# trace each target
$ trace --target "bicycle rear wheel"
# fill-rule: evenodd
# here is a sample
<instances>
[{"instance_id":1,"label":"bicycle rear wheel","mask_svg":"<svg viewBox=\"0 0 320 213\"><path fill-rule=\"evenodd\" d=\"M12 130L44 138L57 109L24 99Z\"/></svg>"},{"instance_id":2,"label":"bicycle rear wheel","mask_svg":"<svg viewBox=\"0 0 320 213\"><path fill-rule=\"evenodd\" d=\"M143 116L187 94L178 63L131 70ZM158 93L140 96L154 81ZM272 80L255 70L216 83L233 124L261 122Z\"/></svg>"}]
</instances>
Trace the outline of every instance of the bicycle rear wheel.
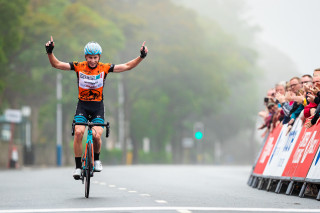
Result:
<instances>
[{"instance_id":1,"label":"bicycle rear wheel","mask_svg":"<svg viewBox=\"0 0 320 213\"><path fill-rule=\"evenodd\" d=\"M87 153L86 162L85 177L86 181L85 179L85 197L88 198L89 198L90 185L90 181L92 166L92 153L91 146L89 143L87 146Z\"/></svg>"}]
</instances>

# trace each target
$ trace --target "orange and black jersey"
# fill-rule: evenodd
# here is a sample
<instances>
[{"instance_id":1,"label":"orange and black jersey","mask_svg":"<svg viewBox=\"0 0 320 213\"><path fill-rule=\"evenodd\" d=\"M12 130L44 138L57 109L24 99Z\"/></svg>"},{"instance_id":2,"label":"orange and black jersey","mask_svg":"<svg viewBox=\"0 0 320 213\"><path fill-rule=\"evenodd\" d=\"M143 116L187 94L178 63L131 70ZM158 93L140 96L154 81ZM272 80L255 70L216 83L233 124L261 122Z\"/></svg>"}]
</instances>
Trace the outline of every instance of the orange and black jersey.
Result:
<instances>
[{"instance_id":1,"label":"orange and black jersey","mask_svg":"<svg viewBox=\"0 0 320 213\"><path fill-rule=\"evenodd\" d=\"M87 61L83 61L85 62L70 62L71 70L75 71L77 75L78 83L79 97L78 95L79 100L86 101L102 101L103 99L103 89L106 77L108 73L113 72L114 66L114 64L106 63L108 64L106 64L99 62L96 68L93 69L89 68Z\"/></svg>"}]
</instances>

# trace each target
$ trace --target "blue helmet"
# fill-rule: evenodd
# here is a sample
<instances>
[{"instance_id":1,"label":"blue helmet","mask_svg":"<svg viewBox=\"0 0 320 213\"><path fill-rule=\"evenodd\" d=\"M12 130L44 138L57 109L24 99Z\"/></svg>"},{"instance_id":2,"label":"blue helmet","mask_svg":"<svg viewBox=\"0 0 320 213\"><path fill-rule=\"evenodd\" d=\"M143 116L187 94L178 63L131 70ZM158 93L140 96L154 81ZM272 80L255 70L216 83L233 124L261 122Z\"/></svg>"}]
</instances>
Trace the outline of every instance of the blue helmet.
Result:
<instances>
[{"instance_id":1,"label":"blue helmet","mask_svg":"<svg viewBox=\"0 0 320 213\"><path fill-rule=\"evenodd\" d=\"M84 54L87 55L100 55L102 53L102 49L100 45L96 42L92 42L94 41L90 42L87 44L86 45L84 48Z\"/></svg>"}]
</instances>

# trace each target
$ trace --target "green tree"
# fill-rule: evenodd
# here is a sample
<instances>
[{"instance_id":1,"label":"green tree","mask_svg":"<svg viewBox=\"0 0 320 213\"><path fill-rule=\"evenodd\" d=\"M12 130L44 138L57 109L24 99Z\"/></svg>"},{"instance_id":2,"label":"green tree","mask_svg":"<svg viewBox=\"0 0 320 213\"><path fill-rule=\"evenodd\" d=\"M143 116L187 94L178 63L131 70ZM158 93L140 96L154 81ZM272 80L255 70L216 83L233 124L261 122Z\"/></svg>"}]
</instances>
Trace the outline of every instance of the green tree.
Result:
<instances>
[{"instance_id":1,"label":"green tree","mask_svg":"<svg viewBox=\"0 0 320 213\"><path fill-rule=\"evenodd\" d=\"M2 68L0 75L0 103L1 109L6 104L3 97L3 92L6 86L6 80L8 77L7 75L13 70L13 66L11 64L16 53L16 52L20 47L23 34L21 27L22 22L26 7L29 1L27 0L8 1L4 0L0 0L0 26L1 24L0 33L0 64Z\"/></svg>"}]
</instances>

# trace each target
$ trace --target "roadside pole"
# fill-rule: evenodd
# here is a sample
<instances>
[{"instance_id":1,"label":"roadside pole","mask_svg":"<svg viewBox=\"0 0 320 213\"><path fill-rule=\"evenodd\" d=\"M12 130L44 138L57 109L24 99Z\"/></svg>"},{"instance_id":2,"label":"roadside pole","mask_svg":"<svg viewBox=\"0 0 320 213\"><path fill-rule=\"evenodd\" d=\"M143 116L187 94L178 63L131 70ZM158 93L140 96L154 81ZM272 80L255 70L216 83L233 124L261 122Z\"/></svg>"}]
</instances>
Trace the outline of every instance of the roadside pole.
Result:
<instances>
[{"instance_id":1,"label":"roadside pole","mask_svg":"<svg viewBox=\"0 0 320 213\"><path fill-rule=\"evenodd\" d=\"M116 145L116 148L121 149L123 149L125 137L124 116L124 90L123 79L121 75L119 75L118 86L118 106L119 104L118 113L118 119L119 124L118 131L118 141Z\"/></svg>"},{"instance_id":2,"label":"roadside pole","mask_svg":"<svg viewBox=\"0 0 320 213\"><path fill-rule=\"evenodd\" d=\"M194 136L196 140L196 145L197 159L197 163L201 164L204 163L204 149L203 151L204 145L204 124L201 122L195 122L193 128Z\"/></svg>"},{"instance_id":3,"label":"roadside pole","mask_svg":"<svg viewBox=\"0 0 320 213\"><path fill-rule=\"evenodd\" d=\"M24 148L23 161L24 165L32 165L34 162L34 157L32 148L31 135L31 124L29 118L31 114L31 108L32 107L24 105L26 106L22 106L21 111L22 115L23 127L24 135L23 133L24 141Z\"/></svg>"},{"instance_id":4,"label":"roadside pole","mask_svg":"<svg viewBox=\"0 0 320 213\"><path fill-rule=\"evenodd\" d=\"M10 125L11 132L11 136L8 150L9 151L8 156L8 163L7 168L15 168L15 166L13 166L12 161L12 153L14 145L14 133L15 125L12 121Z\"/></svg>"},{"instance_id":5,"label":"roadside pole","mask_svg":"<svg viewBox=\"0 0 320 213\"><path fill-rule=\"evenodd\" d=\"M57 77L57 151L57 166L62 166L62 106L61 102L62 98L62 86L61 82L62 78L62 74L58 72Z\"/></svg>"}]
</instances>

